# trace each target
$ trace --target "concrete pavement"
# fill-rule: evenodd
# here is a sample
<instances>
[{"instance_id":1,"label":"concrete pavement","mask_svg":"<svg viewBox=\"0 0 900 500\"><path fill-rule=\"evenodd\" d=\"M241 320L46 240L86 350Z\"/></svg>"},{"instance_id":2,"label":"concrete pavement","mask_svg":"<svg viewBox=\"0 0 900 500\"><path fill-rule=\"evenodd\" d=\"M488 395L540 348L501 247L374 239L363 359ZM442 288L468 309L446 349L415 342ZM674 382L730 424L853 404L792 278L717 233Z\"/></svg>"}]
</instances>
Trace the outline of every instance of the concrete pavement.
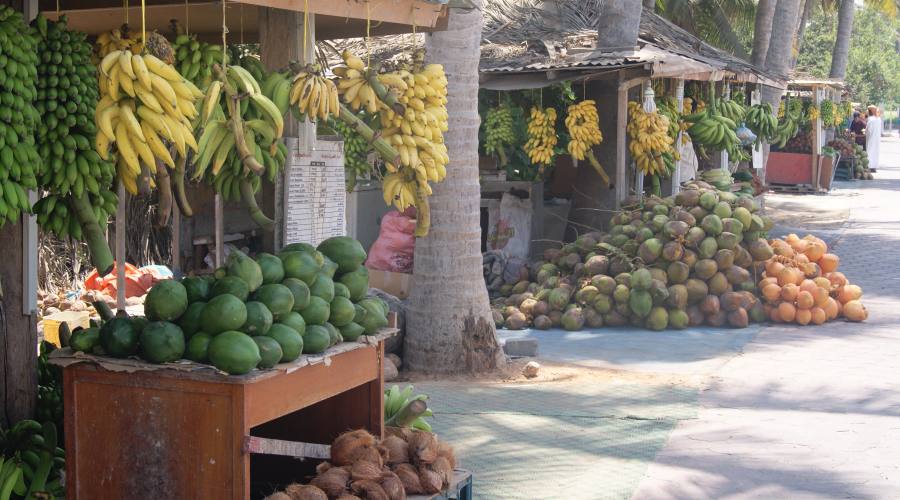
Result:
<instances>
[{"instance_id":1,"label":"concrete pavement","mask_svg":"<svg viewBox=\"0 0 900 500\"><path fill-rule=\"evenodd\" d=\"M858 194L850 207L849 223L833 234L832 250L841 257L840 270L864 289L863 299L870 311L870 320L863 324L836 322L815 329L774 325L764 328L742 351L714 373L711 383L701 392L698 418L680 421L633 496L634 500L720 498L900 498L900 292L900 141L893 138L882 141L882 164L875 181L841 183L836 195Z\"/></svg>"}]
</instances>

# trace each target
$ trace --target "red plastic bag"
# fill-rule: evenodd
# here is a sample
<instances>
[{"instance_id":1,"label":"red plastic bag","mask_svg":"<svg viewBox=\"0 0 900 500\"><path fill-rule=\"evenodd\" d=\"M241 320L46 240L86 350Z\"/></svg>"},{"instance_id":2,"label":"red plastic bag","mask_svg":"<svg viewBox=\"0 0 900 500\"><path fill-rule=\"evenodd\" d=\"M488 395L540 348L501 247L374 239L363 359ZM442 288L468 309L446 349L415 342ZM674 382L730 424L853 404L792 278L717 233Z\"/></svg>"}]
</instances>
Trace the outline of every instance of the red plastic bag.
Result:
<instances>
[{"instance_id":1,"label":"red plastic bag","mask_svg":"<svg viewBox=\"0 0 900 500\"><path fill-rule=\"evenodd\" d=\"M382 218L378 240L374 242L368 253L366 265L369 269L402 273L412 273L413 267L415 240L414 232L416 225L416 219L396 211L390 211Z\"/></svg>"}]
</instances>

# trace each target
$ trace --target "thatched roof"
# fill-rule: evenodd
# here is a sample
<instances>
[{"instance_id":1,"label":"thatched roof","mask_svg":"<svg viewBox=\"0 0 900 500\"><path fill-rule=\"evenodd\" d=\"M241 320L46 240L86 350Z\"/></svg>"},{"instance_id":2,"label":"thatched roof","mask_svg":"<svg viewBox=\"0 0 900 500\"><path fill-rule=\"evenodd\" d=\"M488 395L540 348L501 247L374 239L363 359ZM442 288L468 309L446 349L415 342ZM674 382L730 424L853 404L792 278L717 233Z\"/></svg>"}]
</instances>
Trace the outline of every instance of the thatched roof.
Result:
<instances>
[{"instance_id":1,"label":"thatched roof","mask_svg":"<svg viewBox=\"0 0 900 500\"><path fill-rule=\"evenodd\" d=\"M485 0L483 8L484 20L480 66L483 84L498 88L526 88L546 85L552 80L586 78L593 74L629 68L643 68L651 76L707 80L730 79L784 86L782 79L764 72L748 62L708 44L657 15L645 11L642 15L638 45L634 51L604 52L595 49L597 24L602 21L601 0ZM367 43L362 39L344 40L337 44L362 52L370 51L373 56L384 59L394 58L424 44L424 34L374 38ZM560 73L551 78L547 73Z\"/></svg>"}]
</instances>

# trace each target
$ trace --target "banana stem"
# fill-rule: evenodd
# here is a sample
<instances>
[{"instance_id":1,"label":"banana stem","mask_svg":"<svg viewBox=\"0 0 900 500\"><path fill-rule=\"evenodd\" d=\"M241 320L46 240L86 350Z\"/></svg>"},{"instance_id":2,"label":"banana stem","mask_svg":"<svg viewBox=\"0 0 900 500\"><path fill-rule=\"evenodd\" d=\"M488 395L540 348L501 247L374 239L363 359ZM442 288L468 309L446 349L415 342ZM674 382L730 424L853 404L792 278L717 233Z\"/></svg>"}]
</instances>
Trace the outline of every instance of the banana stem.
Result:
<instances>
[{"instance_id":1,"label":"banana stem","mask_svg":"<svg viewBox=\"0 0 900 500\"><path fill-rule=\"evenodd\" d=\"M611 181L608 175L605 170L599 162L591 149L588 149L586 156L588 161L601 178L608 189L610 187Z\"/></svg>"},{"instance_id":2,"label":"banana stem","mask_svg":"<svg viewBox=\"0 0 900 500\"><path fill-rule=\"evenodd\" d=\"M660 177L658 174L654 174L651 176L652 190L652 194L657 196L661 196L661 190Z\"/></svg>"},{"instance_id":3,"label":"banana stem","mask_svg":"<svg viewBox=\"0 0 900 500\"><path fill-rule=\"evenodd\" d=\"M370 143L383 160L396 166L400 166L400 154L386 141L377 136L374 130L367 125L343 104L340 104L340 109L339 118L356 132Z\"/></svg>"},{"instance_id":4,"label":"banana stem","mask_svg":"<svg viewBox=\"0 0 900 500\"><path fill-rule=\"evenodd\" d=\"M81 225L83 240L87 243L91 258L91 262L97 270L100 276L105 276L112 270L114 262L112 254L104 234L101 230L93 210L90 204L86 192L80 197L71 196L71 205L75 212L75 215Z\"/></svg>"},{"instance_id":5,"label":"banana stem","mask_svg":"<svg viewBox=\"0 0 900 500\"><path fill-rule=\"evenodd\" d=\"M387 420L385 421L385 425L395 427L408 427L417 418L425 413L427 409L427 403L420 399L414 399L406 404L395 414Z\"/></svg>"},{"instance_id":6,"label":"banana stem","mask_svg":"<svg viewBox=\"0 0 900 500\"><path fill-rule=\"evenodd\" d=\"M367 71L366 76L366 80L377 96L382 102L391 108L394 112L400 116L405 116L405 106L398 101L398 96L382 84L377 77L377 67L374 68L370 67Z\"/></svg>"},{"instance_id":7,"label":"banana stem","mask_svg":"<svg viewBox=\"0 0 900 500\"><path fill-rule=\"evenodd\" d=\"M275 222L266 216L259 207L256 201L252 186L247 179L243 178L239 181L239 187L242 199L247 206L250 218L266 231L274 231Z\"/></svg>"},{"instance_id":8,"label":"banana stem","mask_svg":"<svg viewBox=\"0 0 900 500\"><path fill-rule=\"evenodd\" d=\"M502 146L498 148L498 154L501 168L506 166L508 161L504 148Z\"/></svg>"},{"instance_id":9,"label":"banana stem","mask_svg":"<svg viewBox=\"0 0 900 500\"><path fill-rule=\"evenodd\" d=\"M139 194L145 196L150 194L151 190L152 175L148 165L141 162L140 166L141 170L140 174L137 180Z\"/></svg>"},{"instance_id":10,"label":"banana stem","mask_svg":"<svg viewBox=\"0 0 900 500\"><path fill-rule=\"evenodd\" d=\"M167 167L162 161L156 159L156 179L158 191L158 210L156 220L156 227L163 227L167 225L170 217L173 203L173 195Z\"/></svg>"},{"instance_id":11,"label":"banana stem","mask_svg":"<svg viewBox=\"0 0 900 500\"><path fill-rule=\"evenodd\" d=\"M192 208L189 203L186 195L185 184L185 170L187 158L185 157L180 157L176 165L174 180L175 194L175 200L183 217L192 217L193 213Z\"/></svg>"},{"instance_id":12,"label":"banana stem","mask_svg":"<svg viewBox=\"0 0 900 500\"><path fill-rule=\"evenodd\" d=\"M415 196L416 203L415 204L417 212L416 219L416 227L414 232L414 236L419 237L423 237L427 236L430 229L431 222L430 217L430 206L428 201L428 197L421 185L417 185Z\"/></svg>"},{"instance_id":13,"label":"banana stem","mask_svg":"<svg viewBox=\"0 0 900 500\"><path fill-rule=\"evenodd\" d=\"M227 96L226 102L232 125L232 132L235 138L235 145L238 151L238 155L245 167L260 176L265 170L264 166L258 162L247 144L244 132L244 127L240 107L237 102L244 98L243 94L239 93L228 81L223 69L217 63L212 67L218 79L223 82L223 88Z\"/></svg>"}]
</instances>

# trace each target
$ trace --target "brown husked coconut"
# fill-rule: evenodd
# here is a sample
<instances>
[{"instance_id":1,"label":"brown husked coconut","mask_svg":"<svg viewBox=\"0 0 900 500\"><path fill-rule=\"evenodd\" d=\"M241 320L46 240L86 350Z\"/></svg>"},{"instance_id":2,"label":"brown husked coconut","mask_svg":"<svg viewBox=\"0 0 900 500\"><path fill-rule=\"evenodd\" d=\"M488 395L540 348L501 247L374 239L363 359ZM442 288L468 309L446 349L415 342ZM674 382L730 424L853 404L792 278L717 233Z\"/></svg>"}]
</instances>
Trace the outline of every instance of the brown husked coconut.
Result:
<instances>
[{"instance_id":1,"label":"brown husked coconut","mask_svg":"<svg viewBox=\"0 0 900 500\"><path fill-rule=\"evenodd\" d=\"M359 497L348 493L346 493L336 498L338 499L335 500L363 500Z\"/></svg>"},{"instance_id":2,"label":"brown husked coconut","mask_svg":"<svg viewBox=\"0 0 900 500\"><path fill-rule=\"evenodd\" d=\"M438 456L446 459L450 465L451 470L456 468L456 459L454 449L450 443L438 441Z\"/></svg>"},{"instance_id":3,"label":"brown husked coconut","mask_svg":"<svg viewBox=\"0 0 900 500\"><path fill-rule=\"evenodd\" d=\"M350 431L342 434L335 439L331 447L331 462L336 466L351 465L359 459L363 455L367 454L367 449L373 449L376 444L376 438L364 430L358 430Z\"/></svg>"},{"instance_id":4,"label":"brown husked coconut","mask_svg":"<svg viewBox=\"0 0 900 500\"><path fill-rule=\"evenodd\" d=\"M437 438L430 432L418 431L413 434L409 441L409 450L413 463L419 465L432 463L437 457Z\"/></svg>"},{"instance_id":5,"label":"brown husked coconut","mask_svg":"<svg viewBox=\"0 0 900 500\"><path fill-rule=\"evenodd\" d=\"M382 445L388 452L388 457L386 461L390 465L409 462L409 450L407 442L403 439L394 435L389 435L382 441Z\"/></svg>"},{"instance_id":6,"label":"brown husked coconut","mask_svg":"<svg viewBox=\"0 0 900 500\"><path fill-rule=\"evenodd\" d=\"M381 477L382 471L381 466L369 461L361 460L351 466L351 478L353 481L370 480L377 480Z\"/></svg>"},{"instance_id":7,"label":"brown husked coconut","mask_svg":"<svg viewBox=\"0 0 900 500\"><path fill-rule=\"evenodd\" d=\"M358 496L370 500L390 500L390 498L378 482L366 480L362 481L356 481L351 484L351 491Z\"/></svg>"},{"instance_id":8,"label":"brown husked coconut","mask_svg":"<svg viewBox=\"0 0 900 500\"><path fill-rule=\"evenodd\" d=\"M398 476L404 487L406 494L411 495L425 493L419 477L418 472L415 467L408 463L404 463L398 465L393 468L393 472Z\"/></svg>"},{"instance_id":9,"label":"brown husked coconut","mask_svg":"<svg viewBox=\"0 0 900 500\"><path fill-rule=\"evenodd\" d=\"M313 479L311 484L321 489L330 497L337 497L344 493L350 480L350 472L348 467L331 467Z\"/></svg>"},{"instance_id":10,"label":"brown husked coconut","mask_svg":"<svg viewBox=\"0 0 900 500\"><path fill-rule=\"evenodd\" d=\"M407 443L414 432L411 428L399 427L387 426L385 429L385 434L389 436L394 436L398 437Z\"/></svg>"},{"instance_id":11,"label":"brown husked coconut","mask_svg":"<svg viewBox=\"0 0 900 500\"><path fill-rule=\"evenodd\" d=\"M265 498L264 500L292 500L293 497L292 497L287 494L283 492L276 492L266 497ZM327 500L327 497L323 497L326 498Z\"/></svg>"},{"instance_id":12,"label":"brown husked coconut","mask_svg":"<svg viewBox=\"0 0 900 500\"><path fill-rule=\"evenodd\" d=\"M421 484L425 493L428 494L433 494L441 491L443 487L443 482L440 474L429 469L425 466L421 466L418 471Z\"/></svg>"},{"instance_id":13,"label":"brown husked coconut","mask_svg":"<svg viewBox=\"0 0 900 500\"><path fill-rule=\"evenodd\" d=\"M428 466L430 469L439 474L442 480L443 486L448 486L453 476L453 468L447 458L439 455L432 464Z\"/></svg>"},{"instance_id":14,"label":"brown husked coconut","mask_svg":"<svg viewBox=\"0 0 900 500\"><path fill-rule=\"evenodd\" d=\"M381 482L381 486L391 500L406 500L406 494L404 486L402 482L397 475L392 472L387 472L382 477Z\"/></svg>"},{"instance_id":15,"label":"brown husked coconut","mask_svg":"<svg viewBox=\"0 0 900 500\"><path fill-rule=\"evenodd\" d=\"M327 494L321 489L313 485L291 484L284 490L291 500L328 500Z\"/></svg>"}]
</instances>

